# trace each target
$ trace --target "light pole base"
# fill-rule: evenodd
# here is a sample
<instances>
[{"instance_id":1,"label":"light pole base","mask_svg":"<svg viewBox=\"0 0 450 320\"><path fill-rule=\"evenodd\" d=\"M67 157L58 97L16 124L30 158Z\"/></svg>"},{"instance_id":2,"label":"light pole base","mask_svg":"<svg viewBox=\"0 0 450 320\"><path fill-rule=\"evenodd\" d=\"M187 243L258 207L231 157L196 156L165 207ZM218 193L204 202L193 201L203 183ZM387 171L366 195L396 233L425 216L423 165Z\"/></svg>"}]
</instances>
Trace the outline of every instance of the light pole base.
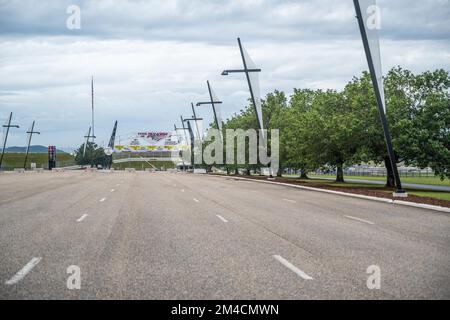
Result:
<instances>
[{"instance_id":1,"label":"light pole base","mask_svg":"<svg viewBox=\"0 0 450 320\"><path fill-rule=\"evenodd\" d=\"M404 198L408 197L408 195L406 191L404 190L397 190L393 193L393 197L396 198Z\"/></svg>"}]
</instances>

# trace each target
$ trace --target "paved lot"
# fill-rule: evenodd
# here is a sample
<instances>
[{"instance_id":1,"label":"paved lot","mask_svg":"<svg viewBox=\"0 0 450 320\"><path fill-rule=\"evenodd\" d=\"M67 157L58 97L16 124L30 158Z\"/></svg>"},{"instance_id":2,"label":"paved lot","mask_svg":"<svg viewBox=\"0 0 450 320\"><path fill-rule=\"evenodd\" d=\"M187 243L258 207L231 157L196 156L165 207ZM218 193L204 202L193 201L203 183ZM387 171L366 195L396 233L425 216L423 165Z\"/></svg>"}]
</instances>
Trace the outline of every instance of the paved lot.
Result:
<instances>
[{"instance_id":1,"label":"paved lot","mask_svg":"<svg viewBox=\"0 0 450 320\"><path fill-rule=\"evenodd\" d=\"M450 298L450 214L276 186L217 177L186 174L137 172L127 173L48 172L44 173L0 173L0 299L7 299L221 299L397 299L414 298L437 299ZM81 290L67 289L67 268L74 265L81 269ZM381 272L381 288L370 290L367 286L367 267L377 265Z\"/></svg>"}]
</instances>

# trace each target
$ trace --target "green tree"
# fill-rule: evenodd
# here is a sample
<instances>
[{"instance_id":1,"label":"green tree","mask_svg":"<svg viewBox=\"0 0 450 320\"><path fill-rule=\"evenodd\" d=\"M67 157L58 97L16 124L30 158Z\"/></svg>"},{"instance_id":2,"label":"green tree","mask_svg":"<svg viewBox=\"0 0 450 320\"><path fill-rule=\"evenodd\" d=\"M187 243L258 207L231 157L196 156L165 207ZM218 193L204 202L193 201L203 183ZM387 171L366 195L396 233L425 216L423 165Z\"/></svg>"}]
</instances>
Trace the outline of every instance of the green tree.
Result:
<instances>
[{"instance_id":1,"label":"green tree","mask_svg":"<svg viewBox=\"0 0 450 320\"><path fill-rule=\"evenodd\" d=\"M441 179L450 178L450 76L448 72L443 70L427 71L421 74L413 75L408 71L398 68L391 71L387 80L389 89L394 91L393 97L404 97L408 104L401 106L402 110L408 118L395 119L399 122L396 143L396 148L401 149L405 163L424 168L429 166L433 169L436 175L440 175ZM402 88L395 87L396 83L404 84L393 76L408 74L408 81ZM393 82L392 86L389 81Z\"/></svg>"},{"instance_id":2,"label":"green tree","mask_svg":"<svg viewBox=\"0 0 450 320\"><path fill-rule=\"evenodd\" d=\"M304 120L302 123L301 138L307 160L313 166L319 166L328 165L336 168L336 182L343 182L343 165L353 163L354 156L361 143L360 136L360 131L362 120L358 118L346 100L344 94L331 90L322 92L318 91L309 111L304 114Z\"/></svg>"},{"instance_id":3,"label":"green tree","mask_svg":"<svg viewBox=\"0 0 450 320\"><path fill-rule=\"evenodd\" d=\"M279 168L276 176L281 176L284 169L289 165L287 157L286 146L285 141L287 141L280 136L289 130L289 122L283 121L285 117L284 116L287 112L288 105L287 104L287 99L285 93L277 90L272 93L268 93L265 99L262 104L263 116L264 122L264 126L268 132L267 137L268 135L267 144L268 152L271 152L270 148L271 142L271 137L270 132L272 129L276 129L280 131L279 152Z\"/></svg>"},{"instance_id":4,"label":"green tree","mask_svg":"<svg viewBox=\"0 0 450 320\"><path fill-rule=\"evenodd\" d=\"M287 125L283 131L280 131L280 137L281 143L284 147L284 158L288 167L300 170L300 178L307 179L307 172L317 168L318 167L308 160L308 154L307 145L304 140L306 132L302 132L307 128L306 120L307 122L307 114L310 110L316 97L321 92L308 89L294 89L294 93L290 97L289 107L283 113L280 122L280 126L283 124Z\"/></svg>"},{"instance_id":5,"label":"green tree","mask_svg":"<svg viewBox=\"0 0 450 320\"><path fill-rule=\"evenodd\" d=\"M104 149L100 147L96 144L92 142L88 142L85 153L84 152L84 142L75 152L75 160L78 165L89 165L93 166L104 165L105 157Z\"/></svg>"},{"instance_id":6,"label":"green tree","mask_svg":"<svg viewBox=\"0 0 450 320\"><path fill-rule=\"evenodd\" d=\"M387 117L396 157L396 162L414 165L424 168L430 165L440 177L448 176L449 152L449 94L449 74L442 70L415 75L407 70L398 67L390 70L384 80L386 100ZM356 157L359 161L380 163L384 162L387 172L386 186L391 187L395 185L393 173L387 153L385 141L381 125L370 75L365 71L361 77L353 79L345 88L344 93L352 108L359 118L364 119L364 123L361 134L366 142L359 147Z\"/></svg>"}]
</instances>

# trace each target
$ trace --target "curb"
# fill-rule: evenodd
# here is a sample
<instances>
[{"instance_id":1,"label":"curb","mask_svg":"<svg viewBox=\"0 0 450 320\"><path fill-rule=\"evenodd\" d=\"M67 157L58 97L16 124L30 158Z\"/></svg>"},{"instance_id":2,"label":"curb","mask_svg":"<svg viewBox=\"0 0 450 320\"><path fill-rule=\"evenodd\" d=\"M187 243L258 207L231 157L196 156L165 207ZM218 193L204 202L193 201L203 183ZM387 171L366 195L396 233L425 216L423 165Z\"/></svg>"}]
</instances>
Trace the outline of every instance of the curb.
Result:
<instances>
[{"instance_id":1,"label":"curb","mask_svg":"<svg viewBox=\"0 0 450 320\"><path fill-rule=\"evenodd\" d=\"M411 202L399 200L394 200L386 198L382 198L362 195L330 190L318 188L302 186L279 182L251 179L239 177L233 177L217 175L210 175L213 176L237 180L241 180L254 182L278 185L296 188L305 190L314 191L339 195L350 197L363 199L393 204L419 208L432 210L442 212L450 213L450 208L425 204Z\"/></svg>"}]
</instances>

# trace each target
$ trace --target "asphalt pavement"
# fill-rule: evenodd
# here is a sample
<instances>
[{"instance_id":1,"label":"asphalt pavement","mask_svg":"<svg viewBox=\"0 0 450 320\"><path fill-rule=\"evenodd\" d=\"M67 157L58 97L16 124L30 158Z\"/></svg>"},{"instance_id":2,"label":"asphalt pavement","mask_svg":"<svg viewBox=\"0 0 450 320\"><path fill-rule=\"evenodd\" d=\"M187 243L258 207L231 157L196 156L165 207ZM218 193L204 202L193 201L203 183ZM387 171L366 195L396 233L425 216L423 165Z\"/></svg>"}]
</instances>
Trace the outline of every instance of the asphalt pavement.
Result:
<instances>
[{"instance_id":1,"label":"asphalt pavement","mask_svg":"<svg viewBox=\"0 0 450 320\"><path fill-rule=\"evenodd\" d=\"M69 171L37 173L0 173L0 299L450 299L450 215L446 213L290 188L220 177L180 173L120 172L103 173L97 172ZM68 287L74 268L80 271L80 289Z\"/></svg>"}]
</instances>

